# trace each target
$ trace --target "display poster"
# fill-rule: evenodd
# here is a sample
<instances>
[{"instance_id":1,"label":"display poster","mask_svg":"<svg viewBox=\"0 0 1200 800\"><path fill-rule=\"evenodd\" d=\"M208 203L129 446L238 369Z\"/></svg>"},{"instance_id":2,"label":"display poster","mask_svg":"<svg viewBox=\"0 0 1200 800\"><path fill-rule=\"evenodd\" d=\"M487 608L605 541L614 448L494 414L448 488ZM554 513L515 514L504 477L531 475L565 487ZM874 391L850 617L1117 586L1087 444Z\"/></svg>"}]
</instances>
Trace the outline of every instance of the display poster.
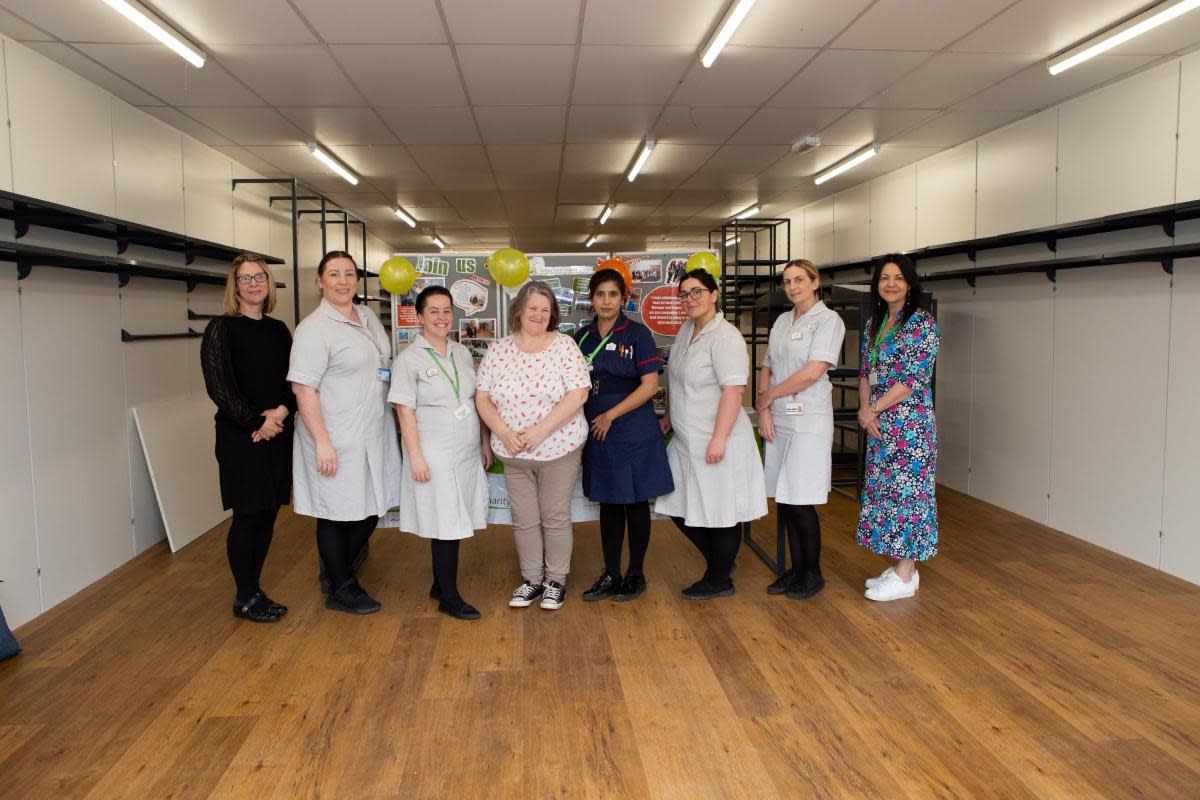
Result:
<instances>
[{"instance_id":1,"label":"display poster","mask_svg":"<svg viewBox=\"0 0 1200 800\"><path fill-rule=\"evenodd\" d=\"M450 336L470 349L478 364L490 342L500 336L497 287L484 266L488 254L457 254L413 255L402 254L413 263L419 275L409 293L392 296L393 343L396 352L411 343L420 331L415 304L420 291L430 285L444 286L450 291L453 311L453 322Z\"/></svg>"}]
</instances>

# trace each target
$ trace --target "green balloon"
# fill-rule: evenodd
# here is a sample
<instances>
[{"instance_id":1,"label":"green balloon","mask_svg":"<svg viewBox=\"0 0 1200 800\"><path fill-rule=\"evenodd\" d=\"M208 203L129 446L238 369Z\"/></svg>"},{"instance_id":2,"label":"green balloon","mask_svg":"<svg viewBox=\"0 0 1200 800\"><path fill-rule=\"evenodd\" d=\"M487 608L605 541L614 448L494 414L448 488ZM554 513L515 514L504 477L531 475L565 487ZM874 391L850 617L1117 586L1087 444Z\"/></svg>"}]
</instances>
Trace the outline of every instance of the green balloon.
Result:
<instances>
[{"instance_id":1,"label":"green balloon","mask_svg":"<svg viewBox=\"0 0 1200 800\"><path fill-rule=\"evenodd\" d=\"M713 278L719 281L721 276L721 270L720 263L716 255L707 251L702 251L693 254L688 258L687 265L687 269L689 272L695 269L703 269L711 274Z\"/></svg>"},{"instance_id":2,"label":"green balloon","mask_svg":"<svg viewBox=\"0 0 1200 800\"><path fill-rule=\"evenodd\" d=\"M529 275L530 269L529 261L525 254L513 248L501 248L491 255L487 262L488 268L492 276L500 285L509 288L518 286L525 282Z\"/></svg>"},{"instance_id":3,"label":"green balloon","mask_svg":"<svg viewBox=\"0 0 1200 800\"><path fill-rule=\"evenodd\" d=\"M411 289L417 276L416 270L412 263L406 258L397 256L388 259L381 266L379 272L380 285L391 294L404 294Z\"/></svg>"}]
</instances>

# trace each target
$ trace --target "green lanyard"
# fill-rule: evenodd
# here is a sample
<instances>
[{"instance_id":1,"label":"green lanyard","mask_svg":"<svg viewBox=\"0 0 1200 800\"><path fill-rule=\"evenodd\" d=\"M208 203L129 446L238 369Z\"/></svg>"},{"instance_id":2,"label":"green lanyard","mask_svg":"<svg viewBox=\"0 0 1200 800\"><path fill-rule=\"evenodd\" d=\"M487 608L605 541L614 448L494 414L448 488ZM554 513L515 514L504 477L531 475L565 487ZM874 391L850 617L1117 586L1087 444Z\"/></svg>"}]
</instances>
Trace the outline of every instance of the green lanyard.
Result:
<instances>
[{"instance_id":1,"label":"green lanyard","mask_svg":"<svg viewBox=\"0 0 1200 800\"><path fill-rule=\"evenodd\" d=\"M449 373L435 351L432 347L427 347L426 350L431 357L442 372L451 383L457 400L460 400L460 388L461 384L459 370L457 363L450 355L450 360L454 367L454 378L451 379Z\"/></svg>"},{"instance_id":2,"label":"green lanyard","mask_svg":"<svg viewBox=\"0 0 1200 800\"><path fill-rule=\"evenodd\" d=\"M609 341L614 331L610 329L610 332L602 339L594 350L589 354L585 354L585 360L587 364L591 365L600 349ZM580 340L579 345L582 351L582 346L590 333L590 330L586 330Z\"/></svg>"},{"instance_id":3,"label":"green lanyard","mask_svg":"<svg viewBox=\"0 0 1200 800\"><path fill-rule=\"evenodd\" d=\"M885 331L881 323L874 338L873 346L870 352L870 363L873 368L878 362L881 345L886 342L899 327L898 320L894 319L892 325Z\"/></svg>"}]
</instances>

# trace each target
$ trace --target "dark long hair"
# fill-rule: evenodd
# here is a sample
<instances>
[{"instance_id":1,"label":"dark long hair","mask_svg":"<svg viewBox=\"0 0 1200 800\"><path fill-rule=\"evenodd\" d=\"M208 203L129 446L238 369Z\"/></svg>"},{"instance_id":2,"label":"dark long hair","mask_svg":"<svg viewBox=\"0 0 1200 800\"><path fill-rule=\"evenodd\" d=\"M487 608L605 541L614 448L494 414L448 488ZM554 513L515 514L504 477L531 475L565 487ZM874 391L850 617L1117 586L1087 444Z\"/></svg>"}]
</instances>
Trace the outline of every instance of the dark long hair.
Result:
<instances>
[{"instance_id":1,"label":"dark long hair","mask_svg":"<svg viewBox=\"0 0 1200 800\"><path fill-rule=\"evenodd\" d=\"M869 339L888 315L888 305L879 292L879 284L883 268L889 263L894 264L899 268L909 288L904 306L893 325L899 325L908 320L917 310L926 308L927 304L914 263L908 256L898 253L883 255L876 261L870 285L871 312L865 333Z\"/></svg>"}]
</instances>

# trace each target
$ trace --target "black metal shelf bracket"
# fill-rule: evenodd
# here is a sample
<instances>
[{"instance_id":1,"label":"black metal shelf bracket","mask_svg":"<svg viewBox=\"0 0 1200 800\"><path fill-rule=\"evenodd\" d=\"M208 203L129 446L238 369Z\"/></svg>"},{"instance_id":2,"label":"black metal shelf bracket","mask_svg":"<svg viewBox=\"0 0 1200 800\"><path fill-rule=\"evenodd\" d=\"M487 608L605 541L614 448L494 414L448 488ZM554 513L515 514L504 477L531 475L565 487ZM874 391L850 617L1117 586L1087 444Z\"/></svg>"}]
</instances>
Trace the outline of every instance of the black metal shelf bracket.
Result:
<instances>
[{"instance_id":1,"label":"black metal shelf bracket","mask_svg":"<svg viewBox=\"0 0 1200 800\"><path fill-rule=\"evenodd\" d=\"M17 268L17 274L18 280L23 280L31 274L33 265L31 259L25 256L19 255L16 260Z\"/></svg>"},{"instance_id":2,"label":"black metal shelf bracket","mask_svg":"<svg viewBox=\"0 0 1200 800\"><path fill-rule=\"evenodd\" d=\"M966 281L971 288L976 288L976 275L970 275L966 277Z\"/></svg>"},{"instance_id":3,"label":"black metal shelf bracket","mask_svg":"<svg viewBox=\"0 0 1200 800\"><path fill-rule=\"evenodd\" d=\"M1057 275L1057 271L1053 269L1048 269L1044 272L1047 278L1050 282L1055 283L1057 282L1056 275Z\"/></svg>"},{"instance_id":4,"label":"black metal shelf bracket","mask_svg":"<svg viewBox=\"0 0 1200 800\"><path fill-rule=\"evenodd\" d=\"M189 320L210 320L223 315L215 314L205 314L196 312L189 308L187 311L187 316Z\"/></svg>"},{"instance_id":5,"label":"black metal shelf bracket","mask_svg":"<svg viewBox=\"0 0 1200 800\"><path fill-rule=\"evenodd\" d=\"M117 272L118 282L118 287L121 288L125 287L129 282L131 278L131 273L127 270L123 269Z\"/></svg>"},{"instance_id":6,"label":"black metal shelf bracket","mask_svg":"<svg viewBox=\"0 0 1200 800\"><path fill-rule=\"evenodd\" d=\"M186 332L176 333L148 334L131 334L126 329L121 329L121 341L126 343L138 341L198 338L202 337L203 333L197 332L189 328Z\"/></svg>"},{"instance_id":7,"label":"black metal shelf bracket","mask_svg":"<svg viewBox=\"0 0 1200 800\"><path fill-rule=\"evenodd\" d=\"M1047 238L1046 243L1047 248L1052 252L1057 253L1058 247L1058 240L1056 236L1051 236Z\"/></svg>"},{"instance_id":8,"label":"black metal shelf bracket","mask_svg":"<svg viewBox=\"0 0 1200 800\"><path fill-rule=\"evenodd\" d=\"M1170 275L1174 275L1174 258L1170 256L1161 258L1160 263L1164 272Z\"/></svg>"},{"instance_id":9,"label":"black metal shelf bracket","mask_svg":"<svg viewBox=\"0 0 1200 800\"><path fill-rule=\"evenodd\" d=\"M966 252L968 259L972 262L977 262L977 252L976 248L969 248Z\"/></svg>"}]
</instances>

